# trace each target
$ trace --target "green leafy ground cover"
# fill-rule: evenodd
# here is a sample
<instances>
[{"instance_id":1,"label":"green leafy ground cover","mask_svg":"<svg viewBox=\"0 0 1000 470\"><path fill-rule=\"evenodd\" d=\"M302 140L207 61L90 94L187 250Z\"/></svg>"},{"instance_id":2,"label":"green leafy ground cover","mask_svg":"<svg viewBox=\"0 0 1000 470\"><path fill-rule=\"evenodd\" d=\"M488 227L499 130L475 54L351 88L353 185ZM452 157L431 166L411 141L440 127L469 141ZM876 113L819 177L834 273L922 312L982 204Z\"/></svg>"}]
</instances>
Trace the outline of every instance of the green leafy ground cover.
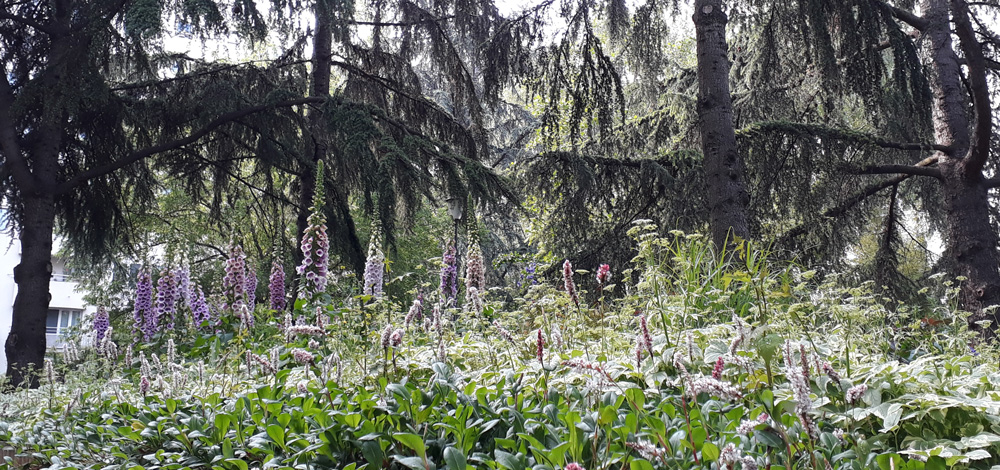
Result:
<instances>
[{"instance_id":1,"label":"green leafy ground cover","mask_svg":"<svg viewBox=\"0 0 1000 470\"><path fill-rule=\"evenodd\" d=\"M201 332L190 323L160 334L127 354L101 355L92 350L62 357L41 388L2 396L0 438L21 457L6 457L9 467L90 468L521 469L608 469L765 468L1000 469L1000 378L995 347L974 343L961 314L948 307L949 290L922 308L887 304L868 284L846 289L790 265L768 261L764 253L745 247L728 263L718 263L701 236L656 237L649 226L638 225L633 232L640 249L633 266L618 275L627 295L611 300L591 273L578 273L579 307L560 282L490 290L482 313L447 307L435 314L428 295L421 313L404 320L409 306L361 295L335 301L325 294L295 304L302 328L281 328L289 322L260 306L253 329L226 320L217 331Z\"/></svg>"}]
</instances>

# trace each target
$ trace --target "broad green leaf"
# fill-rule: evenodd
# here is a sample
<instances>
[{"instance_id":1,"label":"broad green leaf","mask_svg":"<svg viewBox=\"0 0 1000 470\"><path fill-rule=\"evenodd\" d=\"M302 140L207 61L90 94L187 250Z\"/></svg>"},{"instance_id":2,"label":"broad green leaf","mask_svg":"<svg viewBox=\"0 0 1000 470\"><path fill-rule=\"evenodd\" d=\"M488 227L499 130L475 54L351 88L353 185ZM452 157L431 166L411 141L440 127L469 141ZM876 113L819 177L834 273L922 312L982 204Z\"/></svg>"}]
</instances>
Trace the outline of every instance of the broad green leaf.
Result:
<instances>
[{"instance_id":1,"label":"broad green leaf","mask_svg":"<svg viewBox=\"0 0 1000 470\"><path fill-rule=\"evenodd\" d=\"M412 456L414 457L401 457L397 455L395 458L399 463L405 466L414 470L426 470L424 460L420 457ZM428 462L428 466L431 464Z\"/></svg>"},{"instance_id":2,"label":"broad green leaf","mask_svg":"<svg viewBox=\"0 0 1000 470\"><path fill-rule=\"evenodd\" d=\"M397 433L392 436L398 441L415 452L421 457L425 457L426 447L421 437L415 434L409 433Z\"/></svg>"},{"instance_id":3,"label":"broad green leaf","mask_svg":"<svg viewBox=\"0 0 1000 470\"><path fill-rule=\"evenodd\" d=\"M702 448L702 457L707 461L713 462L717 460L720 454L720 450L715 444L711 442L706 442Z\"/></svg>"},{"instance_id":4,"label":"broad green leaf","mask_svg":"<svg viewBox=\"0 0 1000 470\"><path fill-rule=\"evenodd\" d=\"M454 447L450 446L445 448L444 453L444 459L449 470L466 470L467 461L465 455L459 450Z\"/></svg>"},{"instance_id":5,"label":"broad green leaf","mask_svg":"<svg viewBox=\"0 0 1000 470\"><path fill-rule=\"evenodd\" d=\"M885 417L883 420L883 429L879 432L889 432L896 427L902 414L902 406L897 403L891 403L885 413Z\"/></svg>"},{"instance_id":6,"label":"broad green leaf","mask_svg":"<svg viewBox=\"0 0 1000 470\"><path fill-rule=\"evenodd\" d=\"M781 448L785 447L783 439L776 433L768 429L764 429L755 432L754 437L757 441L770 447Z\"/></svg>"},{"instance_id":7,"label":"broad green leaf","mask_svg":"<svg viewBox=\"0 0 1000 470\"><path fill-rule=\"evenodd\" d=\"M652 464L646 460L642 459L634 459L629 462L630 470L653 470Z\"/></svg>"}]
</instances>

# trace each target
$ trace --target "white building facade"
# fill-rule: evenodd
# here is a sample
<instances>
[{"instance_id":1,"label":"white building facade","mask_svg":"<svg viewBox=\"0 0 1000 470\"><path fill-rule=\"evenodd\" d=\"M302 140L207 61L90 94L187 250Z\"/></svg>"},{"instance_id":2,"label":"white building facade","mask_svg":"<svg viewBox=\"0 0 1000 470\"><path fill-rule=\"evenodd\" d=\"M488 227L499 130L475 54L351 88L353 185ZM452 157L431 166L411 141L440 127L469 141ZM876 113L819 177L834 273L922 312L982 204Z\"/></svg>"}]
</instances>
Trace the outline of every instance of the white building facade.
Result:
<instances>
[{"instance_id":1,"label":"white building facade","mask_svg":"<svg viewBox=\"0 0 1000 470\"><path fill-rule=\"evenodd\" d=\"M87 305L83 298L84 293L77 290L77 284L61 259L52 257L52 277L49 288L51 296L46 323L46 343L50 350L60 348L67 333L80 325L96 311L94 307ZM21 249L19 240L11 238L8 234L0 233L0 374L4 374L7 368L6 355L3 349L11 328L14 302L17 292L17 287L13 278L13 271L20 261ZM54 244L58 246L58 241Z\"/></svg>"}]
</instances>

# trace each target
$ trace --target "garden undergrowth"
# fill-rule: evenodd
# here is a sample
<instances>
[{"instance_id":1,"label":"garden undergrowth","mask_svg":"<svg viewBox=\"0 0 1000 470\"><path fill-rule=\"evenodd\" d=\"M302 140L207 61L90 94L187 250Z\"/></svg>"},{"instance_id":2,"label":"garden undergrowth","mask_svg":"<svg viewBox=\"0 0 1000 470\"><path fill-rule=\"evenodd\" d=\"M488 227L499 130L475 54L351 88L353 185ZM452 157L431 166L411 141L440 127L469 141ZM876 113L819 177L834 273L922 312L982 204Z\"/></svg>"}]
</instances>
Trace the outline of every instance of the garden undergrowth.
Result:
<instances>
[{"instance_id":1,"label":"garden undergrowth","mask_svg":"<svg viewBox=\"0 0 1000 470\"><path fill-rule=\"evenodd\" d=\"M111 355L104 347L61 356L38 388L2 396L0 438L21 456L7 459L7 466L62 468L171 468L504 469L717 469L877 468L885 470L1000 469L1000 377L996 347L978 342L946 295L934 310L889 304L868 285L841 288L833 275L824 277L772 259L765 250L741 243L735 253L717 256L703 237L676 233L661 238L649 223L638 223L632 232L639 250L632 266L616 272L625 295L611 298L612 275L571 271L559 283L486 290L482 304L449 302L428 283L411 305L372 295L333 296L324 292L298 301L288 315L257 305L253 320L225 318L208 330L190 320ZM952 320L928 324L926 315ZM133 341L117 332L121 345Z\"/></svg>"}]
</instances>

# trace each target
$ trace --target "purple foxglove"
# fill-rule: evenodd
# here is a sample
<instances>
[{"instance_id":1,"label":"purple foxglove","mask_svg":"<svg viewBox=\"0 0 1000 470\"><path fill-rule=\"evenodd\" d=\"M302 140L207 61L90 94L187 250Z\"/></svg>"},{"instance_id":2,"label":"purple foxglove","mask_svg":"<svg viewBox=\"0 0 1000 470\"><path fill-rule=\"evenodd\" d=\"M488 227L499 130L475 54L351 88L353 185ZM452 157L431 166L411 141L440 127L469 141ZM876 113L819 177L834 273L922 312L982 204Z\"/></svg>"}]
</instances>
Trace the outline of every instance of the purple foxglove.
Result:
<instances>
[{"instance_id":1,"label":"purple foxglove","mask_svg":"<svg viewBox=\"0 0 1000 470\"><path fill-rule=\"evenodd\" d=\"M200 328L204 322L210 321L211 314L209 310L209 306L206 300L204 293L200 287L195 286L195 292L191 297L190 307L192 315L192 321L196 328Z\"/></svg>"},{"instance_id":2,"label":"purple foxglove","mask_svg":"<svg viewBox=\"0 0 1000 470\"><path fill-rule=\"evenodd\" d=\"M270 309L280 312L284 310L286 305L285 290L285 273L283 268L277 260L272 261L272 267L269 281Z\"/></svg>"},{"instance_id":3,"label":"purple foxglove","mask_svg":"<svg viewBox=\"0 0 1000 470\"><path fill-rule=\"evenodd\" d=\"M104 306L100 306L97 311L94 318L95 344L101 345L109 329L110 325L108 313Z\"/></svg>"},{"instance_id":4,"label":"purple foxglove","mask_svg":"<svg viewBox=\"0 0 1000 470\"><path fill-rule=\"evenodd\" d=\"M165 327L171 331L174 327L177 299L177 281L176 276L172 270L168 270L162 274L157 282L156 302L155 306L157 321L165 321Z\"/></svg>"},{"instance_id":5,"label":"purple foxglove","mask_svg":"<svg viewBox=\"0 0 1000 470\"><path fill-rule=\"evenodd\" d=\"M466 309L469 309L469 304L473 304L477 302L472 290L474 287L480 295L485 292L485 267L482 249L478 243L472 243L468 250L466 269L466 297L465 301L467 305Z\"/></svg>"},{"instance_id":6,"label":"purple foxglove","mask_svg":"<svg viewBox=\"0 0 1000 470\"><path fill-rule=\"evenodd\" d=\"M135 330L137 334L141 331L145 341L148 341L155 331L149 331L149 319L154 315L153 304L153 286L151 277L148 270L144 269L140 270L137 277L136 292L136 296L133 313L135 324ZM155 328L157 322L153 321L152 323Z\"/></svg>"},{"instance_id":7,"label":"purple foxglove","mask_svg":"<svg viewBox=\"0 0 1000 470\"><path fill-rule=\"evenodd\" d=\"M255 270L251 267L249 267L246 273L245 282L246 303L251 312L253 311L256 303L256 291L258 280Z\"/></svg>"},{"instance_id":8,"label":"purple foxglove","mask_svg":"<svg viewBox=\"0 0 1000 470\"><path fill-rule=\"evenodd\" d=\"M382 298L385 267L385 256L377 242L378 236L378 231L373 231L369 245L363 280L364 282L363 293L376 299Z\"/></svg>"},{"instance_id":9,"label":"purple foxglove","mask_svg":"<svg viewBox=\"0 0 1000 470\"><path fill-rule=\"evenodd\" d=\"M304 231L300 246L303 257L302 262L295 270L301 277L299 297L307 299L326 290L328 280L329 248L329 242L325 216L323 210L325 204L324 185L325 176L323 162L319 161L317 165L317 173L313 197L313 202L308 220L308 226Z\"/></svg>"}]
</instances>

